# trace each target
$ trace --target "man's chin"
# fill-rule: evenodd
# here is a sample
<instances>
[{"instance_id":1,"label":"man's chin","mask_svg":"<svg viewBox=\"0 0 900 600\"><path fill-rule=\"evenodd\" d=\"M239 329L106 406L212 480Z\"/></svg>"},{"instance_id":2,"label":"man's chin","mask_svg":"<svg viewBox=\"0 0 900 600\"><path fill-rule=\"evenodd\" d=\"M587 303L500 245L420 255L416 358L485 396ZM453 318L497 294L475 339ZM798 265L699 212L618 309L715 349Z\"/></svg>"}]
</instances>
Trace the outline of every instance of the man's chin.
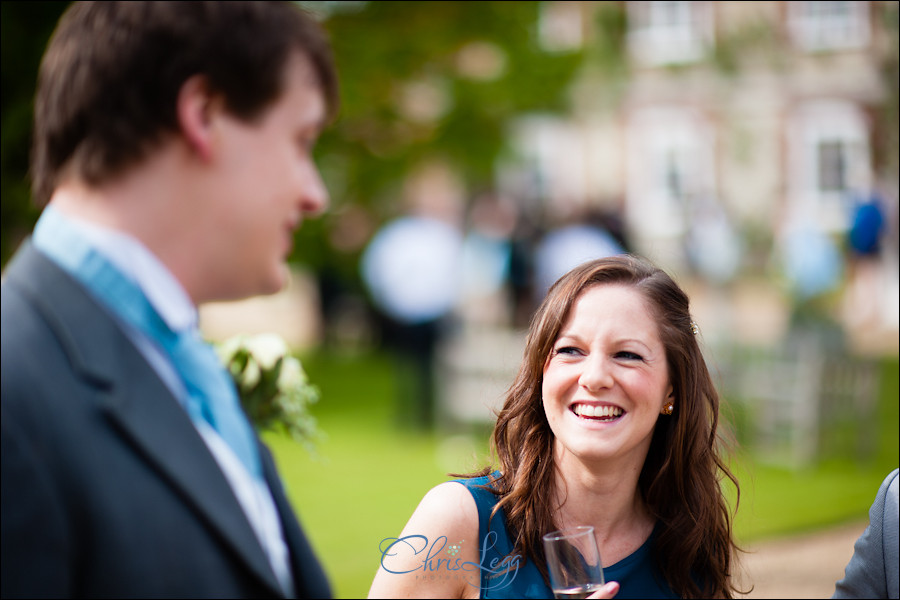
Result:
<instances>
[{"instance_id":1,"label":"man's chin","mask_svg":"<svg viewBox=\"0 0 900 600\"><path fill-rule=\"evenodd\" d=\"M220 290L220 294L214 298L205 301L224 302L238 301L254 297L272 295L284 290L290 282L291 276L290 269L283 263L279 266L267 269L264 273L257 271L253 278L245 278L240 284L236 281L226 289Z\"/></svg>"},{"instance_id":2,"label":"man's chin","mask_svg":"<svg viewBox=\"0 0 900 600\"><path fill-rule=\"evenodd\" d=\"M281 263L277 268L273 270L272 276L265 281L261 287L260 295L269 295L277 293L281 291L287 287L291 278L291 273L287 263Z\"/></svg>"}]
</instances>

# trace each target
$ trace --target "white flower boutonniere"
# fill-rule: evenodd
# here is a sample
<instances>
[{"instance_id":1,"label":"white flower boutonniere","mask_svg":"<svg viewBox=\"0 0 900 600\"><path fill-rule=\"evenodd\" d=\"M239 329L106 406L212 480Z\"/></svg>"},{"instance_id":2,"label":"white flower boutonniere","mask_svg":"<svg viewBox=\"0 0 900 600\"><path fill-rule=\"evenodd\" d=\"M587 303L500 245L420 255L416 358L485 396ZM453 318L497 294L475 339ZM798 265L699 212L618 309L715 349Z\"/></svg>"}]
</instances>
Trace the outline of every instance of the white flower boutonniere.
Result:
<instances>
[{"instance_id":1,"label":"white flower boutonniere","mask_svg":"<svg viewBox=\"0 0 900 600\"><path fill-rule=\"evenodd\" d=\"M311 384L299 360L290 353L287 345L281 337L273 334L263 334L254 336L240 335L229 339L215 347L220 358L233 377L242 405L249 418L257 429L285 432L311 452L315 453L315 444L322 436L315 419L309 412L309 406L318 401L320 393L317 387Z\"/></svg>"}]
</instances>

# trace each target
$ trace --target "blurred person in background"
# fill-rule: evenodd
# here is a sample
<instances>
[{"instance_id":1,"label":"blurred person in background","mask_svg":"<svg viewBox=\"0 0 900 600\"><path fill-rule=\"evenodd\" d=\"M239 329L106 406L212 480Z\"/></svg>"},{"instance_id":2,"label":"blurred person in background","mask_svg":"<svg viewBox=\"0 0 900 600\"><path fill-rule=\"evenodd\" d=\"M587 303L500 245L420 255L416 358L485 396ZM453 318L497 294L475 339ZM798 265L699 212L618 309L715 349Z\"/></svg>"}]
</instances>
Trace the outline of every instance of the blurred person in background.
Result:
<instances>
[{"instance_id":1,"label":"blurred person in background","mask_svg":"<svg viewBox=\"0 0 900 600\"><path fill-rule=\"evenodd\" d=\"M834 318L830 305L832 298L840 288L844 279L845 267L840 247L829 233L816 223L814 219L795 215L786 218L777 232L778 236L773 255L777 261L790 297L790 312L787 335L784 341L792 352L804 352L800 348L809 348L824 356L841 356L845 354L847 343L846 334Z\"/></svg>"},{"instance_id":2,"label":"blurred person in background","mask_svg":"<svg viewBox=\"0 0 900 600\"><path fill-rule=\"evenodd\" d=\"M318 24L293 3L271 2L73 2L59 22L42 60L36 95L32 171L34 200L45 208L33 234L9 264L2 289L2 597L329 597L329 583L291 508L272 459L241 410L233 383L196 328L198 304L275 292L284 285L294 232L304 218L321 212L329 200L310 151L337 106L337 85L329 44Z\"/></svg>"},{"instance_id":3,"label":"blurred person in background","mask_svg":"<svg viewBox=\"0 0 900 600\"><path fill-rule=\"evenodd\" d=\"M381 564L370 590L370 597L552 598L540 537L557 529L586 525L594 527L607 581L591 598L674 598L731 597L736 593L731 578L736 548L732 535L732 515L719 482L723 477L738 485L719 455L717 432L719 399L698 342L687 296L668 275L637 256L623 255L590 261L575 268L554 284L532 321L521 367L498 416L491 440L499 465L437 486L426 494L397 540L382 548Z\"/></svg>"},{"instance_id":4,"label":"blurred person in background","mask_svg":"<svg viewBox=\"0 0 900 600\"><path fill-rule=\"evenodd\" d=\"M586 261L625 253L624 240L612 232L611 224L615 223L614 216L592 211L582 211L544 234L535 249L534 263L536 286L536 305L541 302L549 289L556 281L571 269Z\"/></svg>"},{"instance_id":5,"label":"blurred person in background","mask_svg":"<svg viewBox=\"0 0 900 600\"><path fill-rule=\"evenodd\" d=\"M848 284L843 308L846 321L856 330L870 330L877 328L881 316L882 296L881 292L886 286L882 280L882 265L883 239L887 231L884 202L878 192L874 192L854 198L850 225L846 237L847 265L847 276Z\"/></svg>"},{"instance_id":6,"label":"blurred person in background","mask_svg":"<svg viewBox=\"0 0 900 600\"><path fill-rule=\"evenodd\" d=\"M381 330L385 344L393 353L397 386L397 416L399 425L419 429L430 429L434 424L436 401L435 362L437 349L448 319L459 298L461 279L462 234L455 226L431 214L416 213L392 219L378 230L364 250L360 265L362 277L380 319Z\"/></svg>"},{"instance_id":7,"label":"blurred person in background","mask_svg":"<svg viewBox=\"0 0 900 600\"><path fill-rule=\"evenodd\" d=\"M688 232L685 237L686 247L686 254L693 269L707 281L717 286L724 286L733 280L739 272L743 253L740 234L722 203L711 197L704 196L697 198L692 208L692 215L689 221Z\"/></svg>"},{"instance_id":8,"label":"blurred person in background","mask_svg":"<svg viewBox=\"0 0 900 600\"><path fill-rule=\"evenodd\" d=\"M854 546L854 553L845 570L845 577L837 582L833 598L900 598L900 534L897 529L900 518L900 502L898 502L898 476L900 470L895 469L883 481L877 493L869 512L869 524Z\"/></svg>"},{"instance_id":9,"label":"blurred person in background","mask_svg":"<svg viewBox=\"0 0 900 600\"><path fill-rule=\"evenodd\" d=\"M493 191L486 191L476 196L470 205L467 216L467 225L461 248L461 286L458 310L462 319L478 327L510 324L514 307L512 295L511 274L513 251L512 237L518 220L518 211L513 201Z\"/></svg>"},{"instance_id":10,"label":"blurred person in background","mask_svg":"<svg viewBox=\"0 0 900 600\"><path fill-rule=\"evenodd\" d=\"M542 215L520 204L514 228L510 235L509 282L512 304L511 323L514 329L526 330L537 306L535 289L536 285L534 264L535 248L545 232Z\"/></svg>"}]
</instances>

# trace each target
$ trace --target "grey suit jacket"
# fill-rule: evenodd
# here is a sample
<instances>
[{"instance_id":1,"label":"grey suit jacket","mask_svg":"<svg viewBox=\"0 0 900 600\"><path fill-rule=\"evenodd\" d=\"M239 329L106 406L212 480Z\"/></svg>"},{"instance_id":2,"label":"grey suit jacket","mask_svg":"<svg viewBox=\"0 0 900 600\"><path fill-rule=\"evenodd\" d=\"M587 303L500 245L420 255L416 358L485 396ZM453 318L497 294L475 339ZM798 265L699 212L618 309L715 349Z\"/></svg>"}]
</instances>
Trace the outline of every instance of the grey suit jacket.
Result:
<instances>
[{"instance_id":1,"label":"grey suit jacket","mask_svg":"<svg viewBox=\"0 0 900 600\"><path fill-rule=\"evenodd\" d=\"M886 478L881 485L869 513L869 525L854 545L854 553L845 570L845 577L837 583L833 598L898 598L900 587L898 583L898 571L900 571L900 561L898 529L898 516L900 509L898 502L898 470L894 469Z\"/></svg>"},{"instance_id":2,"label":"grey suit jacket","mask_svg":"<svg viewBox=\"0 0 900 600\"><path fill-rule=\"evenodd\" d=\"M76 281L27 243L10 263L2 287L2 398L0 402L2 439L2 575L0 581L3 597L279 597L283 595L259 542L216 461L174 397L108 313ZM264 474L273 494L288 544L298 596L329 597L328 581L290 507L269 452L260 444Z\"/></svg>"}]
</instances>

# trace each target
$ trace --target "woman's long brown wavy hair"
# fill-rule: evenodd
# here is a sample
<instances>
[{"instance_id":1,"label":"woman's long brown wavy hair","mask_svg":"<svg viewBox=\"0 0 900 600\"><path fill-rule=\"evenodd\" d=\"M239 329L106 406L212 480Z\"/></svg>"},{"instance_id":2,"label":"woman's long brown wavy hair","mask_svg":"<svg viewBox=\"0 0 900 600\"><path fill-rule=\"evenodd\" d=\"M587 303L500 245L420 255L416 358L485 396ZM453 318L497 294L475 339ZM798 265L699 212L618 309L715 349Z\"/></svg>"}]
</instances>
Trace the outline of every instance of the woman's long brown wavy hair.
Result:
<instances>
[{"instance_id":1,"label":"woman's long brown wavy hair","mask_svg":"<svg viewBox=\"0 0 900 600\"><path fill-rule=\"evenodd\" d=\"M622 255L592 261L575 268L555 283L532 319L522 364L499 413L492 437L492 448L499 465L500 476L493 479L490 487L500 497L492 515L503 509L516 552L533 560L547 579L540 535L557 528L554 522L556 496L554 486L553 436L542 405L543 367L576 300L590 287L606 284L627 285L641 293L651 307L667 357L668 372L675 396L675 413L659 417L637 486L651 515L658 521L653 551L661 571L672 590L683 598L733 597L735 590L730 576L736 548L732 538L732 516L719 483L726 476L740 493L737 481L718 454L717 433L719 399L697 341L690 314L688 297L666 273L638 257ZM490 467L469 476L491 473Z\"/></svg>"}]
</instances>

